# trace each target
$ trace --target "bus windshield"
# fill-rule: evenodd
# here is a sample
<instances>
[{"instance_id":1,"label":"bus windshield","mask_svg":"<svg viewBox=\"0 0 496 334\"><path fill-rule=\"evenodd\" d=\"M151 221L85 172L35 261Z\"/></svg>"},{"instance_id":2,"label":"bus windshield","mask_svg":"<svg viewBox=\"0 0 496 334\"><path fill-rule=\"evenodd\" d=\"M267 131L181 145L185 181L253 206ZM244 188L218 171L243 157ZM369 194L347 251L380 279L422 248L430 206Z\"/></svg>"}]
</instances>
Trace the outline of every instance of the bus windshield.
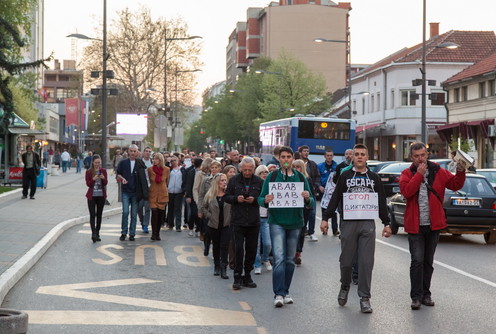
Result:
<instances>
[{"instance_id":1,"label":"bus windshield","mask_svg":"<svg viewBox=\"0 0 496 334\"><path fill-rule=\"evenodd\" d=\"M305 120L300 120L298 124L298 137L304 139L324 139L343 140L350 141L350 123L317 121Z\"/></svg>"}]
</instances>

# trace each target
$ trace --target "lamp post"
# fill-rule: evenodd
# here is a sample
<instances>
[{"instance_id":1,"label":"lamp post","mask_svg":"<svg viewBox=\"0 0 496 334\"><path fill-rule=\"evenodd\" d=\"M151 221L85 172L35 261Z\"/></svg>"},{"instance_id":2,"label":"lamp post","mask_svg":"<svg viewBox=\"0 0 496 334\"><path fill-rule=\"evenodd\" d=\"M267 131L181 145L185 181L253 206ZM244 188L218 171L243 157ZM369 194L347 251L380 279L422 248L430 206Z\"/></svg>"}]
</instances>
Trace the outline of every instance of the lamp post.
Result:
<instances>
[{"instance_id":1,"label":"lamp post","mask_svg":"<svg viewBox=\"0 0 496 334\"><path fill-rule=\"evenodd\" d=\"M107 0L103 0L103 39L92 38L82 34L71 34L66 36L80 39L91 40L98 40L102 41L102 71L103 77L101 93L102 93L102 116L101 120L102 128L102 150L101 154L102 166L106 167L106 163L107 155L106 157L107 147L107 133L106 129L107 119L107 61L108 57L107 50Z\"/></svg>"},{"instance_id":2,"label":"lamp post","mask_svg":"<svg viewBox=\"0 0 496 334\"><path fill-rule=\"evenodd\" d=\"M421 142L427 145L427 140L426 117L426 0L423 0L423 6L422 41L422 53L421 76L421 94L422 98L421 105Z\"/></svg>"},{"instance_id":3,"label":"lamp post","mask_svg":"<svg viewBox=\"0 0 496 334\"><path fill-rule=\"evenodd\" d=\"M281 101L282 91L282 72L274 72L262 70L255 70L255 73L258 74L266 74L277 75L279 78L279 90L278 95L279 99L278 106L278 114L279 118L281 117L282 107Z\"/></svg>"},{"instance_id":4,"label":"lamp post","mask_svg":"<svg viewBox=\"0 0 496 334\"><path fill-rule=\"evenodd\" d=\"M348 39L346 40L339 40L320 38L315 38L314 41L320 43L324 42L329 43L345 43L346 45L347 72L347 81L348 109L348 118L351 119L352 117L352 108L351 97L352 93L351 88L351 75L352 77L351 68L351 58L350 39L350 35L348 32Z\"/></svg>"}]
</instances>

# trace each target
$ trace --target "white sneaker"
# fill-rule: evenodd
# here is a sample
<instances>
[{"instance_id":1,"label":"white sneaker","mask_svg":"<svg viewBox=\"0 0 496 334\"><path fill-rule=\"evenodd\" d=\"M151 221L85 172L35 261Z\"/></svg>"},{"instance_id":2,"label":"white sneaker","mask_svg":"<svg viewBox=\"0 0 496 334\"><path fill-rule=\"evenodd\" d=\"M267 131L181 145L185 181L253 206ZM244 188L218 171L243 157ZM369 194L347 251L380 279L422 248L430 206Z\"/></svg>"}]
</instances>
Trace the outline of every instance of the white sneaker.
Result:
<instances>
[{"instance_id":1,"label":"white sneaker","mask_svg":"<svg viewBox=\"0 0 496 334\"><path fill-rule=\"evenodd\" d=\"M314 235L316 234L312 234L311 236L310 234L310 240L313 241L318 241L318 238Z\"/></svg>"},{"instance_id":2,"label":"white sneaker","mask_svg":"<svg viewBox=\"0 0 496 334\"><path fill-rule=\"evenodd\" d=\"M293 304L294 302L294 300L288 295L283 298L283 303L286 304Z\"/></svg>"},{"instance_id":3,"label":"white sneaker","mask_svg":"<svg viewBox=\"0 0 496 334\"><path fill-rule=\"evenodd\" d=\"M277 307L282 307L284 304L284 300L283 296L277 295L276 296L274 300L274 306Z\"/></svg>"},{"instance_id":4,"label":"white sneaker","mask_svg":"<svg viewBox=\"0 0 496 334\"><path fill-rule=\"evenodd\" d=\"M267 271L272 271L273 268L270 262L271 261L268 261L264 263Z\"/></svg>"},{"instance_id":5,"label":"white sneaker","mask_svg":"<svg viewBox=\"0 0 496 334\"><path fill-rule=\"evenodd\" d=\"M262 270L262 268L260 267L256 267L254 270L254 274L256 275L260 275Z\"/></svg>"},{"instance_id":6,"label":"white sneaker","mask_svg":"<svg viewBox=\"0 0 496 334\"><path fill-rule=\"evenodd\" d=\"M189 235L191 237L195 236L194 235L194 234L193 230L189 230L188 236Z\"/></svg>"}]
</instances>

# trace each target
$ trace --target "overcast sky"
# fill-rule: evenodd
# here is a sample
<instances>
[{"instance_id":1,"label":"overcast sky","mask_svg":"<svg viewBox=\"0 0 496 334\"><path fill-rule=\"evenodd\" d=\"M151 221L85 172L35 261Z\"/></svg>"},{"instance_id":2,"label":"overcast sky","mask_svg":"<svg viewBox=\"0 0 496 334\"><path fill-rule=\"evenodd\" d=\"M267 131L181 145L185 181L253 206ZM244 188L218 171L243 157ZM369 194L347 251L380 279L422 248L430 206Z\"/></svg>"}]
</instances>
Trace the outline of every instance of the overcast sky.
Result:
<instances>
[{"instance_id":1,"label":"overcast sky","mask_svg":"<svg viewBox=\"0 0 496 334\"><path fill-rule=\"evenodd\" d=\"M248 7L265 7L270 1L263 0L107 0L108 25L116 15L116 11L126 8L136 9L143 5L151 9L154 18L170 18L181 17L189 26L191 35L201 35L203 39L202 61L206 64L202 72L198 72L199 85L195 91L199 94L207 87L225 79L225 52L229 34L234 30L237 21L246 21L246 11ZM373 63L402 48L420 43L422 38L422 0L351 0L352 10L350 15L352 63L368 64ZM103 0L45 0L45 52L47 56L53 51L56 59L71 59L71 41L64 36L76 32L92 36L101 36L99 29L103 13ZM476 31L486 30L496 31L496 21L494 17L496 10L496 0L427 0L427 22L440 22L440 34L450 30L471 30ZM78 54L82 54L84 42L78 41Z\"/></svg>"}]
</instances>

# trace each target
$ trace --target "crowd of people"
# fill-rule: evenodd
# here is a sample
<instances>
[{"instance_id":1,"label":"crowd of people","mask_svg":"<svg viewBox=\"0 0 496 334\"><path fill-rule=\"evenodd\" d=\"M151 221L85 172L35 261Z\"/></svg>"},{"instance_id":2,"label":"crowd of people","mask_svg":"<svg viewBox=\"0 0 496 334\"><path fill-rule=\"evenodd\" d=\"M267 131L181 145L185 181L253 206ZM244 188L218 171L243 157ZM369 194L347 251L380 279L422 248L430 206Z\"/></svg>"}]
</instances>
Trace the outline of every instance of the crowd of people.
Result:
<instances>
[{"instance_id":1,"label":"crowd of people","mask_svg":"<svg viewBox=\"0 0 496 334\"><path fill-rule=\"evenodd\" d=\"M214 275L229 280L228 267L234 271L232 289L257 288L251 274L260 275L263 267L271 273L275 308L295 303L289 292L296 265L301 264L304 240L319 241L315 231L316 201L321 199L322 217L320 228L323 235L328 235L330 219L332 235L340 238L341 246L340 266L341 284L337 300L340 306L346 306L350 284L357 284L361 313L371 313L371 284L375 247L375 219L380 219L384 225L381 236L389 237L391 233L384 189L380 177L367 168L368 148L361 143L346 151L343 162L336 164L333 150L326 151L324 162L317 164L309 159L309 147L301 146L296 153L288 146L276 146L272 159L265 164L257 157L242 157L235 149L222 158L213 150L198 155L191 151L180 153L155 153L147 146L141 153L136 145L131 145L123 152L117 151L112 161L113 175L118 183L122 201L121 240L135 241L139 219L142 233L147 234L151 225L151 241L160 241L164 230L187 232L190 237L198 237L204 246L204 255L209 256L212 247ZM421 305L434 306L429 288L433 270L432 265L440 230L447 225L442 209L444 187L454 190L460 189L465 179L465 166L459 164L454 175L428 160L424 143L414 143L410 149L411 166L401 174L400 188L407 200L405 215L405 231L409 233L411 264L410 268L412 309L419 309ZM87 196L93 242L101 241L99 233L108 180L108 175L98 155L92 155L86 172Z\"/></svg>"}]
</instances>

